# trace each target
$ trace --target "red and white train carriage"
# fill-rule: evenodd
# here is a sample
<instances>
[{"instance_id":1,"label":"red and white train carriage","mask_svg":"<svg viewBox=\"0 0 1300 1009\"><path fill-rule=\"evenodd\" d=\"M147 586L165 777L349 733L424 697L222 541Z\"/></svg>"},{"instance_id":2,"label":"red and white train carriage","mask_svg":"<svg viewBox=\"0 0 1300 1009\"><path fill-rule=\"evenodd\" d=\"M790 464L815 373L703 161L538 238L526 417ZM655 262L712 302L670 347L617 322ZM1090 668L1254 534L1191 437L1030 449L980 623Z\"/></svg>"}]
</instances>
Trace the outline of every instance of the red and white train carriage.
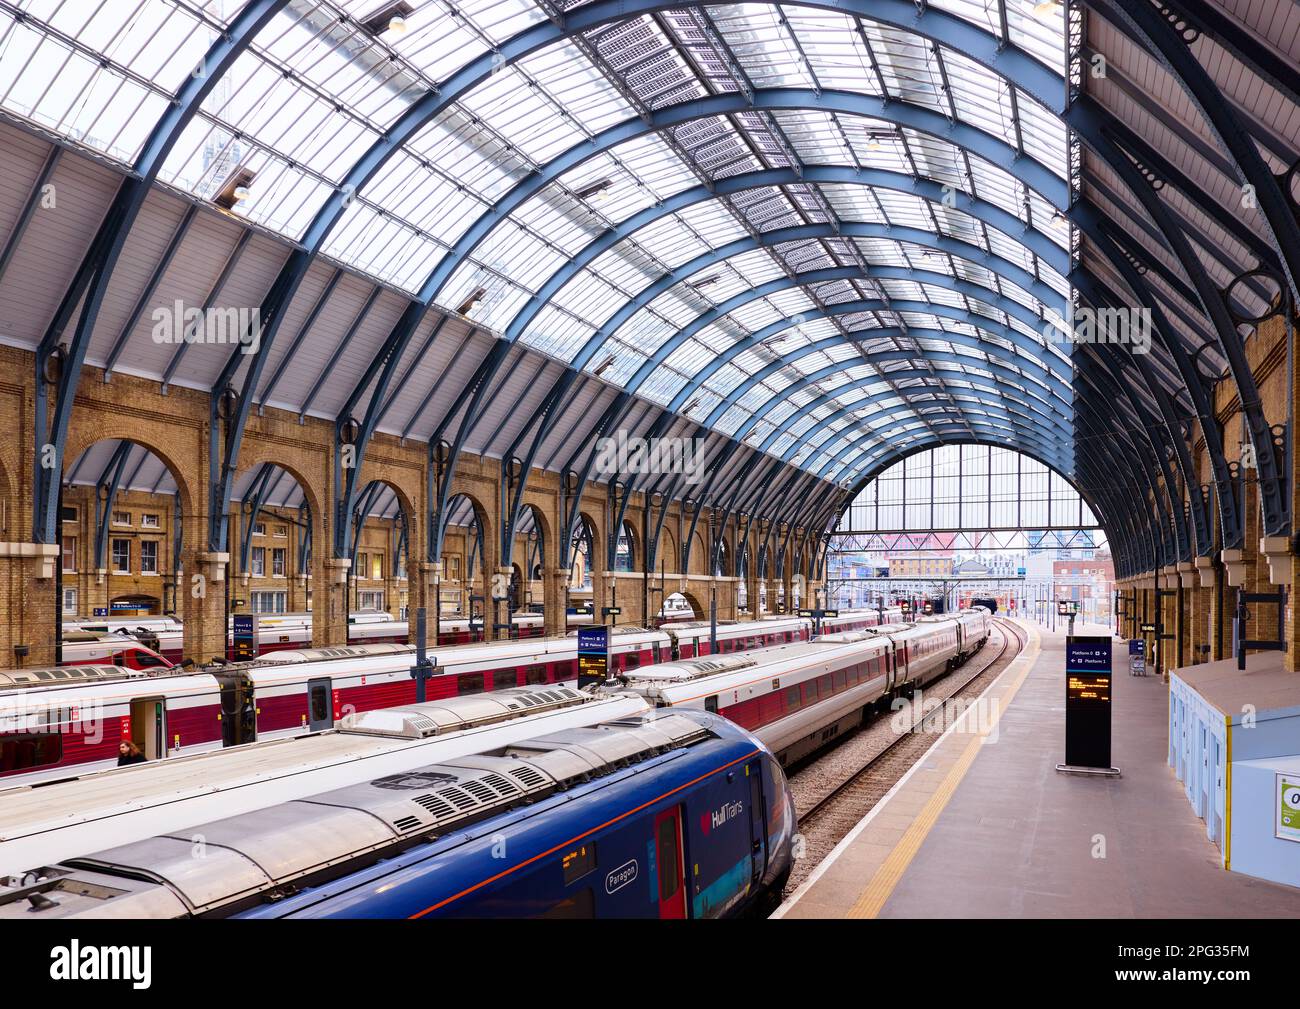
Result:
<instances>
[{"instance_id":1,"label":"red and white train carriage","mask_svg":"<svg viewBox=\"0 0 1300 1009\"><path fill-rule=\"evenodd\" d=\"M117 711L100 726L72 718L47 720L39 739L0 724L0 781L65 777L109 765L122 738L134 738L151 759L193 752L195 747L221 746L309 733L329 726L349 713L413 703L417 687L410 677L414 648L390 643L279 651L248 662L189 672L159 669L150 674L116 666L90 665L0 672L0 704L35 710L91 711L108 696L99 690L111 686L114 704L132 711L149 709L156 722L122 721ZM425 687L430 700L519 686L572 682L576 676L576 635L433 647L436 671ZM710 626L701 624L660 630L625 627L611 629L611 655L614 671L624 672L685 656L710 653ZM718 652L731 652L808 639L810 622L791 618L718 624Z\"/></svg>"},{"instance_id":2,"label":"red and white train carriage","mask_svg":"<svg viewBox=\"0 0 1300 1009\"><path fill-rule=\"evenodd\" d=\"M810 641L760 649L742 656L676 661L623 674L629 686L658 706L686 706L716 712L750 730L786 764L801 759L862 722L869 711L932 682L978 650L989 631L988 613L983 610L969 618L937 617L911 624L885 624L865 630L824 634Z\"/></svg>"}]
</instances>

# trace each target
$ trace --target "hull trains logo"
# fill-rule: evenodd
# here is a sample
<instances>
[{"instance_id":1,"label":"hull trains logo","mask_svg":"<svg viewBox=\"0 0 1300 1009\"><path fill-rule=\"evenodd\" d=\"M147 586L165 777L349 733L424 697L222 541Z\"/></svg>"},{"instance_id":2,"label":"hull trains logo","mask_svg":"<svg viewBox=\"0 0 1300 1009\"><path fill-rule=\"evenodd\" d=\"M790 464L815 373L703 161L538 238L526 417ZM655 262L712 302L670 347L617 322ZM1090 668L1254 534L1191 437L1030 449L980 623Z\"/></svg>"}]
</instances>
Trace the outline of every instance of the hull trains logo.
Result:
<instances>
[{"instance_id":1,"label":"hull trains logo","mask_svg":"<svg viewBox=\"0 0 1300 1009\"><path fill-rule=\"evenodd\" d=\"M57 981L80 981L95 980L130 981L135 990L149 989L151 982L151 946L82 946L76 939L68 946L57 946L51 949L50 977Z\"/></svg>"},{"instance_id":2,"label":"hull trains logo","mask_svg":"<svg viewBox=\"0 0 1300 1009\"><path fill-rule=\"evenodd\" d=\"M740 800L726 803L711 812L702 813L700 817L700 824L702 833L707 835L713 830L736 818L743 812L744 806Z\"/></svg>"}]
</instances>

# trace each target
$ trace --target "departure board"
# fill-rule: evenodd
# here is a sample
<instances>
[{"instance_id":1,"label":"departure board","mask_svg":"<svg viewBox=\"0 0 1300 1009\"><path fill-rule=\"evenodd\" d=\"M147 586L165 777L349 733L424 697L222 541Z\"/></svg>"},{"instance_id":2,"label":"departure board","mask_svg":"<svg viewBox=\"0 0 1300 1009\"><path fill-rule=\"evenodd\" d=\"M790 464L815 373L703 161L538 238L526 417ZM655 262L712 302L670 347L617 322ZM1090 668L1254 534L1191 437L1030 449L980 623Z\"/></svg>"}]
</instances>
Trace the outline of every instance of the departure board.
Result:
<instances>
[{"instance_id":1,"label":"departure board","mask_svg":"<svg viewBox=\"0 0 1300 1009\"><path fill-rule=\"evenodd\" d=\"M1066 647L1066 746L1065 763L1070 766L1109 769L1111 765L1111 700L1112 658L1110 638L1099 636L1069 636Z\"/></svg>"}]
</instances>

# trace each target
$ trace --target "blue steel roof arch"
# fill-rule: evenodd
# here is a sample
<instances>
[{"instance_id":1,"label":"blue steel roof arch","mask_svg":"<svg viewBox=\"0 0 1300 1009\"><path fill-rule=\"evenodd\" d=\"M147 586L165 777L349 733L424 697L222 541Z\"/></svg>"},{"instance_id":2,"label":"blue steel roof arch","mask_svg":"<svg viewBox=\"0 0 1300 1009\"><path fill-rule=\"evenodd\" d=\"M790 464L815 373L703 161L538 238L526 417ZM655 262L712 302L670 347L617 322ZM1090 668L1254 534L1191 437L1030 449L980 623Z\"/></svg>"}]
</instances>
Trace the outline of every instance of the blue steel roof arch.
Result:
<instances>
[{"instance_id":1,"label":"blue steel roof arch","mask_svg":"<svg viewBox=\"0 0 1300 1009\"><path fill-rule=\"evenodd\" d=\"M972 432L984 430L1000 431L1013 442L1026 440L1043 448L1050 447L1057 466L1068 467L1073 465L1075 447L1072 441L1063 440L1059 432L1044 434L1041 428L1022 424L1015 420L1001 423L991 419L983 420L973 417L962 423L943 421L927 426L915 420L904 424L902 428L880 452L873 454L872 458L894 458L901 446L932 438L947 444L951 439L944 437L949 434L956 438L969 437ZM861 455L855 456L865 435L853 441L855 431L836 454L813 473L814 477L838 484L848 478L840 474L852 471L848 461L852 458L861 460Z\"/></svg>"},{"instance_id":2,"label":"blue steel roof arch","mask_svg":"<svg viewBox=\"0 0 1300 1009\"><path fill-rule=\"evenodd\" d=\"M969 376L972 389L960 388L950 391L953 396L959 395L986 408L1007 410L1009 405L1019 407L1062 438L1068 440L1072 417L1056 409L1038 397L1031 394L1027 400L1007 398L996 381L979 376ZM837 405L841 392L867 388L888 378L925 378L930 372L919 369L892 372L887 376L865 376L815 399L781 422L762 444L761 450L766 451L816 407ZM853 415L862 405L878 401L875 396L839 408L799 434L801 442L791 446L778 457L791 463L799 452L810 447L808 441L814 433L842 418ZM830 446L853 434L846 429L835 433L825 441L815 446L818 452L825 453ZM888 408L861 419L866 424L895 411ZM943 394L944 390L931 387L907 390L932 394ZM896 391L881 394L880 399L895 397L908 400ZM961 374L959 369L936 369L946 375ZM942 399L927 405L942 406ZM939 424L950 418L935 417ZM952 418L959 421L964 413Z\"/></svg>"},{"instance_id":3,"label":"blue steel roof arch","mask_svg":"<svg viewBox=\"0 0 1300 1009\"><path fill-rule=\"evenodd\" d=\"M1063 446L1069 444L1069 437L1057 420L1034 405L1016 400L1007 401L1004 397L990 398L982 393L988 387L980 385L973 389L957 389L952 392L979 409L953 418L958 421L963 417L991 417L1009 421L1014 417L1030 422L1043 425L1057 436ZM811 443L811 437L837 421L853 416L868 400L864 399L838 409L817 421L798 435L800 442L792 445L778 456L782 462L793 463L802 452L808 452L813 456L829 455L843 439L853 435L849 429L831 432L824 440L815 444ZM904 402L875 411L861 419L861 423L875 426L879 421L908 409L911 404ZM828 396L808 405L812 407L828 405L836 400ZM893 392L867 398L873 400L898 396ZM811 411L801 407L799 420L805 419ZM948 423L947 418L932 415L936 423ZM941 400L931 405L943 405Z\"/></svg>"},{"instance_id":4,"label":"blue steel roof arch","mask_svg":"<svg viewBox=\"0 0 1300 1009\"><path fill-rule=\"evenodd\" d=\"M212 43L199 66L186 79L149 134L128 176L120 185L112 203L40 343L35 358L33 501L33 539L40 543L57 543L57 495L54 484L62 472L62 459L77 388L98 313L126 240L166 159L213 88L260 31L287 5L288 0L250 0ZM81 307L74 334L61 365L52 422L48 416L48 391L45 377L48 361L59 345L72 312ZM44 465L46 443L55 447L57 466Z\"/></svg>"},{"instance_id":5,"label":"blue steel roof arch","mask_svg":"<svg viewBox=\"0 0 1300 1009\"><path fill-rule=\"evenodd\" d=\"M521 337L540 310L591 262L647 226L695 204L751 190L773 186L814 183L864 186L919 196L931 203L942 203L947 189L957 200L953 207L1020 243L1064 277L1070 272L1070 253L1037 228L1027 227L1022 220L995 205L929 179L886 170L810 164L794 169L768 169L718 179L712 187L698 186L675 194L629 217L593 240L566 261L517 312L506 327L505 336L512 341ZM677 282L715 261L708 253L676 268L645 289L659 289L664 280L673 279ZM721 248L728 250L725 258L760 247L759 241L746 237ZM592 346L593 336L573 361L589 359L600 348ZM769 239L767 234L760 235L764 245L792 239ZM645 305L640 294L633 301ZM608 321L599 331L608 332Z\"/></svg>"},{"instance_id":6,"label":"blue steel roof arch","mask_svg":"<svg viewBox=\"0 0 1300 1009\"><path fill-rule=\"evenodd\" d=\"M657 348L626 383L626 388L633 392L683 344L693 336L744 306L778 292L836 280L850 280L862 278L862 271L855 266L812 271L792 277L781 277L743 291L702 314L677 331ZM854 303L863 306L860 311L896 311L952 317L947 313L931 313L931 309L941 307L928 302L892 299L888 303L875 299ZM979 300L1025 321L1023 306L981 287L987 293ZM962 322L971 319L970 313L962 313ZM953 287L965 291L960 283ZM872 330L862 330L869 335ZM1042 321L1036 320L1041 327Z\"/></svg>"},{"instance_id":7,"label":"blue steel roof arch","mask_svg":"<svg viewBox=\"0 0 1300 1009\"><path fill-rule=\"evenodd\" d=\"M906 332L915 338L941 340L987 353L995 353L1009 364L1028 371L1038 383L1057 392L1064 402L1070 387L1055 371L1045 368L1034 359L1023 356L1007 357L1005 349L977 338L947 331L909 328ZM705 425L711 427L754 386L782 370L792 363L810 354L843 346L846 340L837 334L789 351L781 360L773 362L738 384L714 408L705 420ZM873 339L888 338L903 331L888 327L882 330L862 331ZM794 325L793 320L785 319L773 324L769 328L782 332ZM683 391L687 392L699 387L693 379ZM667 409L674 411L680 407L676 397ZM807 318L812 319L820 316L811 314ZM845 303L851 305L864 303Z\"/></svg>"},{"instance_id":8,"label":"blue steel roof arch","mask_svg":"<svg viewBox=\"0 0 1300 1009\"><path fill-rule=\"evenodd\" d=\"M502 221L565 173L624 142L688 122L714 116L762 110L811 109L872 117L936 136L1002 166L1016 179L1055 206L1064 207L1068 200L1068 185L1050 169L990 134L925 107L855 92L769 87L748 94L726 93L661 107L648 114L608 127L595 137L558 154L540 170L525 176L463 232L451 250L441 256L385 343L382 355L386 359L385 376L389 376L427 311L462 264ZM969 249L962 257L978 263L993 257L977 247L912 229L874 227L900 238L910 232L944 246L952 244ZM1007 262L1012 277L1021 276L1020 285L1046 303L1061 300L1059 295L1026 271ZM357 466L362 462L372 426L368 421L354 447ZM349 479L342 506L350 506L356 482ZM386 382L381 382L374 395L379 401L387 398ZM261 350L270 343L264 331ZM259 351L251 368L258 367ZM868 236L872 229L860 224ZM842 230L851 233L847 223Z\"/></svg>"},{"instance_id":9,"label":"blue steel roof arch","mask_svg":"<svg viewBox=\"0 0 1300 1009\"><path fill-rule=\"evenodd\" d=\"M670 9L677 5L656 0L597 0L528 27L454 71L440 86L427 90L361 156L317 212L303 234L300 245L277 276L258 311L264 325L259 350L251 356L235 415L231 420L223 460L213 460L214 510L223 514L228 508L235 465L251 404L285 310L332 230L341 220L354 195L363 189L385 164L440 113L499 71L549 46L616 21ZM976 24L940 10L916 7L906 0L807 0L795 5L840 12L899 29L947 47L984 66L1057 115L1063 110L1065 93L1061 76L1027 53ZM214 385L214 395L232 382L244 361L234 354ZM390 342L385 351L400 356L407 337ZM224 524L213 535L224 534Z\"/></svg>"}]
</instances>

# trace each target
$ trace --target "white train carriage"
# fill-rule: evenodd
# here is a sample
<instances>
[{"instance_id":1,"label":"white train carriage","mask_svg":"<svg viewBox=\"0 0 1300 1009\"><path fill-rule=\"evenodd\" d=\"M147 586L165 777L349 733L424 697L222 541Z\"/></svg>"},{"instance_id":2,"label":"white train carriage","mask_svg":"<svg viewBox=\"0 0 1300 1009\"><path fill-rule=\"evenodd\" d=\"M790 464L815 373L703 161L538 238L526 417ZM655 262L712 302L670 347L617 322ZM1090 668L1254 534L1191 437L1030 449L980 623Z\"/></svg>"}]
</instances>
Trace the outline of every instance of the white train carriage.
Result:
<instances>
[{"instance_id":1,"label":"white train carriage","mask_svg":"<svg viewBox=\"0 0 1300 1009\"><path fill-rule=\"evenodd\" d=\"M988 640L991 631L992 621L991 614L983 607L975 607L959 611L954 618L958 625L960 661L964 661L982 649Z\"/></svg>"},{"instance_id":2,"label":"white train carriage","mask_svg":"<svg viewBox=\"0 0 1300 1009\"><path fill-rule=\"evenodd\" d=\"M872 709L884 708L896 696L910 696L963 661L958 620L950 617L930 617L913 624L887 624L862 630L824 634L810 641L761 649L742 655L676 661L624 674L629 687L659 706L689 706L717 712L755 733L785 763L797 761L859 725Z\"/></svg>"},{"instance_id":3,"label":"white train carriage","mask_svg":"<svg viewBox=\"0 0 1300 1009\"><path fill-rule=\"evenodd\" d=\"M765 617L757 620L737 621L719 621L717 625L717 654L725 654L799 641L807 641L811 634L812 622L805 618L781 617ZM678 621L663 625L658 629L671 639L672 645L671 657L685 659L713 654L711 628L709 621Z\"/></svg>"},{"instance_id":4,"label":"white train carriage","mask_svg":"<svg viewBox=\"0 0 1300 1009\"><path fill-rule=\"evenodd\" d=\"M896 673L893 645L888 638L861 633L851 633L757 650L749 654L677 661L624 674L629 687L657 706L687 707L716 712L754 733L785 764L796 761L861 723L866 711L893 694Z\"/></svg>"},{"instance_id":5,"label":"white train carriage","mask_svg":"<svg viewBox=\"0 0 1300 1009\"><path fill-rule=\"evenodd\" d=\"M199 673L139 673L108 664L0 671L0 788L12 781L32 782L61 778L116 766L119 743L132 740L149 760L222 748L221 685L215 676Z\"/></svg>"},{"instance_id":6,"label":"white train carriage","mask_svg":"<svg viewBox=\"0 0 1300 1009\"><path fill-rule=\"evenodd\" d=\"M902 622L902 608L896 607L880 609L871 608L840 610L833 616L823 617L821 621L822 633L834 633L863 630L885 624Z\"/></svg>"},{"instance_id":7,"label":"white train carriage","mask_svg":"<svg viewBox=\"0 0 1300 1009\"><path fill-rule=\"evenodd\" d=\"M917 687L924 687L961 663L960 640L957 620L944 616L919 617L915 623L892 624L882 625L866 633L888 638L893 644L897 663L905 673L898 678L897 693L911 694Z\"/></svg>"},{"instance_id":8,"label":"white train carriage","mask_svg":"<svg viewBox=\"0 0 1300 1009\"><path fill-rule=\"evenodd\" d=\"M645 701L629 693L598 699L569 687L551 686L540 688L517 688L497 694L428 703L399 710L361 713L346 720L336 730L108 770L33 787L28 784L0 789L0 895L4 877L21 882L31 871L71 858L363 782L390 781L400 790L404 772L434 764L473 759L473 755L510 746L520 739L545 736L602 721L640 718L647 710Z\"/></svg>"}]
</instances>

